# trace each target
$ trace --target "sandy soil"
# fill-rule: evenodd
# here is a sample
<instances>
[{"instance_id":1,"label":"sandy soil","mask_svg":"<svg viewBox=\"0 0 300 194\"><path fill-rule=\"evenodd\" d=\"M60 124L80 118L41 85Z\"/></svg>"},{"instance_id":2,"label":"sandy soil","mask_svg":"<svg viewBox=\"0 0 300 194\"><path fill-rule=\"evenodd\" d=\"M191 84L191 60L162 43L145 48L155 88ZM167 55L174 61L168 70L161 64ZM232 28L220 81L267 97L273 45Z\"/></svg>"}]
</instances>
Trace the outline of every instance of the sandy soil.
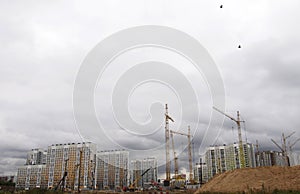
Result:
<instances>
[{"instance_id":1,"label":"sandy soil","mask_svg":"<svg viewBox=\"0 0 300 194\"><path fill-rule=\"evenodd\" d=\"M250 190L255 191L260 191L262 190L270 192L276 189L281 190L300 190L300 165L292 167L280 167L276 166L270 167L248 168L233 170L235 171L229 171L222 174L217 175L207 183L202 186L196 193L207 192L249 192Z\"/></svg>"}]
</instances>

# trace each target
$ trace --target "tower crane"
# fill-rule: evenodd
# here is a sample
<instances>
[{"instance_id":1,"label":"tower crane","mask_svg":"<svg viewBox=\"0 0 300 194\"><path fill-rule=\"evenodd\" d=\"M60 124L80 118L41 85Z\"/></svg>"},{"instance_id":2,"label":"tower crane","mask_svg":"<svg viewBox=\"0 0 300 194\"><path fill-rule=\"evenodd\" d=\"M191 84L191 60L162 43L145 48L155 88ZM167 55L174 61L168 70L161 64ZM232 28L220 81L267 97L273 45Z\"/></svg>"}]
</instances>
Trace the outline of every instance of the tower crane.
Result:
<instances>
[{"instance_id":1,"label":"tower crane","mask_svg":"<svg viewBox=\"0 0 300 194\"><path fill-rule=\"evenodd\" d=\"M240 114L238 110L237 113L237 119L236 119L229 115L223 112L215 107L212 108L214 109L225 116L229 118L237 124L238 132L239 145L239 149L240 155L239 153L240 159L240 163L241 161L240 168L244 168L245 166L245 160L243 144L242 140L241 127L241 122L245 122L246 121L241 121L240 118Z\"/></svg>"},{"instance_id":2,"label":"tower crane","mask_svg":"<svg viewBox=\"0 0 300 194\"><path fill-rule=\"evenodd\" d=\"M174 174L176 180L178 177L178 158L176 154L174 143L173 131L171 130L170 129L170 134L172 142L172 146L174 158Z\"/></svg>"},{"instance_id":3,"label":"tower crane","mask_svg":"<svg viewBox=\"0 0 300 194\"><path fill-rule=\"evenodd\" d=\"M174 131L171 130L171 133L176 134L182 135L187 137L188 139L188 147L189 163L190 179L190 182L193 183L194 183L193 171L192 166L192 148L191 141L190 126L188 126L188 132L187 134L185 133Z\"/></svg>"},{"instance_id":4,"label":"tower crane","mask_svg":"<svg viewBox=\"0 0 300 194\"><path fill-rule=\"evenodd\" d=\"M166 176L165 185L168 186L169 186L170 180L170 168L171 164L170 160L169 145L170 132L169 129L169 121L170 119L173 123L175 121L169 116L168 111L168 106L166 103L165 108L165 135L166 151Z\"/></svg>"},{"instance_id":5,"label":"tower crane","mask_svg":"<svg viewBox=\"0 0 300 194\"><path fill-rule=\"evenodd\" d=\"M291 166L290 165L288 154L286 142L286 140L292 136L295 132L292 132L290 135L286 136L285 136L283 132L282 134L282 146L281 146L278 144L272 139L271 140L282 152L285 159L285 162L287 166Z\"/></svg>"}]
</instances>

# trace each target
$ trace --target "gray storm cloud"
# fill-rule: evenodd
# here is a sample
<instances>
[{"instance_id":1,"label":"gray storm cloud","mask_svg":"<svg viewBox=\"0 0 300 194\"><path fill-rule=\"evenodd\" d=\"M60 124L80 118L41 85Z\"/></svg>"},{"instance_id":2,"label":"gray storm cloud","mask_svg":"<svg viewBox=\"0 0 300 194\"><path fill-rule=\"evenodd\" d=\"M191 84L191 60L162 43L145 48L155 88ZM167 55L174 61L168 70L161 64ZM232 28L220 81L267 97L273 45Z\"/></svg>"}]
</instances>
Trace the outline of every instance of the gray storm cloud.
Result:
<instances>
[{"instance_id":1,"label":"gray storm cloud","mask_svg":"<svg viewBox=\"0 0 300 194\"><path fill-rule=\"evenodd\" d=\"M282 132L289 133L296 131L293 139L300 136L300 122L298 118L300 114L300 92L299 88L300 80L300 26L299 1L269 1L259 2L245 1L241 2L226 1L220 10L218 2L206 1L190 1L185 3L178 1L169 1L153 2L136 0L131 2L117 1L90 1L86 2L74 1L45 1L41 2L29 1L0 1L0 87L1 91L0 98L0 167L0 174L15 174L18 166L25 164L26 151L39 147L44 148L54 143L76 142L80 141L73 115L72 96L74 81L82 61L89 51L102 39L120 30L135 26L151 24L167 26L181 30L197 39L209 52L215 61L222 75L226 92L226 109L233 117L239 109L246 124L247 141L255 143L256 138L264 149L276 149L269 138L279 140ZM200 75L189 69L185 63L182 68L196 88L199 99L200 115L199 134L194 138L195 156L197 161L198 152L203 152L208 145L200 145L210 117L212 103L210 99L208 86L195 82ZM137 106L132 105L131 110L138 111L132 115L147 120L148 112L143 112L150 104L144 104L161 94L161 100L169 99L175 119L179 119L177 112L179 105L173 93L152 87L150 92L142 86L134 98ZM220 144L237 141L236 125L231 121L225 118L222 130L215 143ZM142 136L140 140L145 148L164 140L162 131L149 139ZM123 144L131 147L142 148L130 139L130 135L126 134L116 137ZM104 123L117 132L121 130L111 118L104 116ZM119 70L114 66L104 79L109 90L110 76ZM152 56L150 52L132 54L131 56L143 59ZM192 114L182 122L195 124ZM181 151L183 139L177 138L177 149ZM294 147L294 152L300 152L300 143ZM110 100L95 102L99 107ZM187 163L183 152L180 162ZM146 94L144 103L138 94ZM157 59L163 58L158 51ZM160 172L163 173L164 168L160 166ZM179 84L174 79L174 84ZM172 127L177 127L175 122ZM238 45L243 46L239 50ZM99 99L103 99L99 93ZM164 157L163 151L160 157Z\"/></svg>"}]
</instances>

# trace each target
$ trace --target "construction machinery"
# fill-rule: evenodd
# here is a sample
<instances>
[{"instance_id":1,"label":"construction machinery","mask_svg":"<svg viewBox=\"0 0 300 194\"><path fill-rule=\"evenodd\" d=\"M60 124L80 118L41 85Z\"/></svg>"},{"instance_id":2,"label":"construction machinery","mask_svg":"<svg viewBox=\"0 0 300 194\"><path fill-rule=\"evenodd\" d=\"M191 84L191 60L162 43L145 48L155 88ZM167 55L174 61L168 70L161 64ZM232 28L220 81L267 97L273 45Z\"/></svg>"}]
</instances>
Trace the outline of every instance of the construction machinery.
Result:
<instances>
[{"instance_id":1,"label":"construction machinery","mask_svg":"<svg viewBox=\"0 0 300 194\"><path fill-rule=\"evenodd\" d=\"M192 148L191 141L190 126L188 126L188 132L187 134L185 133L174 131L170 130L171 134L176 134L186 136L188 139L188 147L189 163L189 167L190 175L189 173L190 179L190 183L194 183L193 171L192 162ZM176 161L174 156L174 162L175 160L177 164L176 158ZM178 172L178 166L177 168L177 174ZM176 156L175 152L174 155L175 156ZM176 167L175 168L176 170ZM176 176L175 177L176 179Z\"/></svg>"},{"instance_id":2,"label":"construction machinery","mask_svg":"<svg viewBox=\"0 0 300 194\"><path fill-rule=\"evenodd\" d=\"M290 163L288 155L286 140L292 136L295 132L292 132L290 135L286 136L285 136L283 132L282 134L282 146L281 146L278 144L272 139L271 140L282 152L283 156L285 160L285 164L286 166L290 166Z\"/></svg>"},{"instance_id":3,"label":"construction machinery","mask_svg":"<svg viewBox=\"0 0 300 194\"><path fill-rule=\"evenodd\" d=\"M246 167L245 164L245 160L243 144L242 138L241 127L241 123L246 121L241 121L240 118L240 114L238 110L237 113L237 119L236 119L229 115L223 112L215 107L212 108L214 109L225 116L229 118L237 124L238 131L239 147L239 152L240 164L240 168L242 168Z\"/></svg>"},{"instance_id":4,"label":"construction machinery","mask_svg":"<svg viewBox=\"0 0 300 194\"><path fill-rule=\"evenodd\" d=\"M166 151L166 178L164 182L165 187L166 186L169 186L170 182L170 173L171 165L169 147L170 147L169 142L170 136L169 125L169 121L170 119L173 123L175 121L169 116L168 111L168 106L166 103L165 108L165 135Z\"/></svg>"},{"instance_id":5,"label":"construction machinery","mask_svg":"<svg viewBox=\"0 0 300 194\"><path fill-rule=\"evenodd\" d=\"M77 192L79 193L81 192L81 188L82 184L81 186L82 170L83 164L82 164L84 147L81 147L80 151L79 149L79 163L75 164L74 173L75 174L73 178L73 185L75 185L76 174L78 171L77 178L78 179L77 182L78 180L77 185L78 185L77 188ZM83 142L83 145L85 145L85 142ZM74 188L75 190L75 187Z\"/></svg>"},{"instance_id":6,"label":"construction machinery","mask_svg":"<svg viewBox=\"0 0 300 194\"><path fill-rule=\"evenodd\" d=\"M56 184L55 190L57 190L61 185L61 190L63 191L65 190L66 182L66 178L68 174L67 171L67 163L69 159L66 159L65 162L63 177L62 177L57 185Z\"/></svg>"},{"instance_id":7,"label":"construction machinery","mask_svg":"<svg viewBox=\"0 0 300 194\"><path fill-rule=\"evenodd\" d=\"M151 167L146 170L138 177L133 181L134 182L129 185L128 190L133 192L134 191L136 190L136 186L139 180L151 169L153 168Z\"/></svg>"}]
</instances>

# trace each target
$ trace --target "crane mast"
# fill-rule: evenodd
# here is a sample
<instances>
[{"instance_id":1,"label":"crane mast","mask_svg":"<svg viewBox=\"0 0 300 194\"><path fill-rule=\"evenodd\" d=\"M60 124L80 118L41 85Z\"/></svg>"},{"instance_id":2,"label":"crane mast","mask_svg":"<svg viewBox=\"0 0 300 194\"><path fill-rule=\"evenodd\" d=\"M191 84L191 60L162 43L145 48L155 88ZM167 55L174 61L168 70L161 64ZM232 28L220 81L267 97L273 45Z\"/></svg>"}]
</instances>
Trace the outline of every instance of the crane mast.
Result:
<instances>
[{"instance_id":1,"label":"crane mast","mask_svg":"<svg viewBox=\"0 0 300 194\"><path fill-rule=\"evenodd\" d=\"M170 132L174 134L177 134L185 136L188 138L188 149L189 161L190 181L192 184L194 181L193 173L192 164L192 148L191 141L190 126L188 126L188 134L180 132L174 131L171 130Z\"/></svg>"},{"instance_id":2,"label":"crane mast","mask_svg":"<svg viewBox=\"0 0 300 194\"><path fill-rule=\"evenodd\" d=\"M173 131L171 130L170 129L170 133L172 141L172 146L174 157L174 174L176 180L178 176L178 156L177 158L176 153L174 143Z\"/></svg>"},{"instance_id":3,"label":"crane mast","mask_svg":"<svg viewBox=\"0 0 300 194\"><path fill-rule=\"evenodd\" d=\"M188 126L188 137L187 135L188 139L188 145L189 161L190 177L190 181L193 185L194 181L193 175L192 162L192 152L191 137L190 130L190 126Z\"/></svg>"},{"instance_id":4,"label":"crane mast","mask_svg":"<svg viewBox=\"0 0 300 194\"><path fill-rule=\"evenodd\" d=\"M168 114L168 106L166 103L165 108L165 135L166 151L166 181L168 182L167 185L169 184L170 178L170 169L171 161L170 163L169 142L170 136L169 125L169 121L170 119L173 123L174 121Z\"/></svg>"},{"instance_id":5,"label":"crane mast","mask_svg":"<svg viewBox=\"0 0 300 194\"><path fill-rule=\"evenodd\" d=\"M271 140L282 152L284 159L285 157L285 162L286 166L290 166L290 162L289 160L287 147L286 142L286 140L292 136L295 132L292 132L290 135L286 136L285 136L283 132L282 134L282 146L281 146L278 144L272 139ZM295 142L296 143L298 140Z\"/></svg>"},{"instance_id":6,"label":"crane mast","mask_svg":"<svg viewBox=\"0 0 300 194\"><path fill-rule=\"evenodd\" d=\"M241 126L241 122L245 122L240 120L240 114L238 110L237 113L237 119L236 119L225 113L214 107L212 108L214 109L225 116L229 118L237 124L238 132L239 145L239 149L240 155L239 153L240 159L240 168L244 168L245 166L245 160L243 144L242 139Z\"/></svg>"},{"instance_id":7,"label":"crane mast","mask_svg":"<svg viewBox=\"0 0 300 194\"><path fill-rule=\"evenodd\" d=\"M237 118L236 122L238 127L238 131L239 145L240 156L241 166L240 164L241 168L245 167L245 160L244 151L242 139L241 128L241 123L242 121L240 119L240 114L238 110L237 113Z\"/></svg>"}]
</instances>

